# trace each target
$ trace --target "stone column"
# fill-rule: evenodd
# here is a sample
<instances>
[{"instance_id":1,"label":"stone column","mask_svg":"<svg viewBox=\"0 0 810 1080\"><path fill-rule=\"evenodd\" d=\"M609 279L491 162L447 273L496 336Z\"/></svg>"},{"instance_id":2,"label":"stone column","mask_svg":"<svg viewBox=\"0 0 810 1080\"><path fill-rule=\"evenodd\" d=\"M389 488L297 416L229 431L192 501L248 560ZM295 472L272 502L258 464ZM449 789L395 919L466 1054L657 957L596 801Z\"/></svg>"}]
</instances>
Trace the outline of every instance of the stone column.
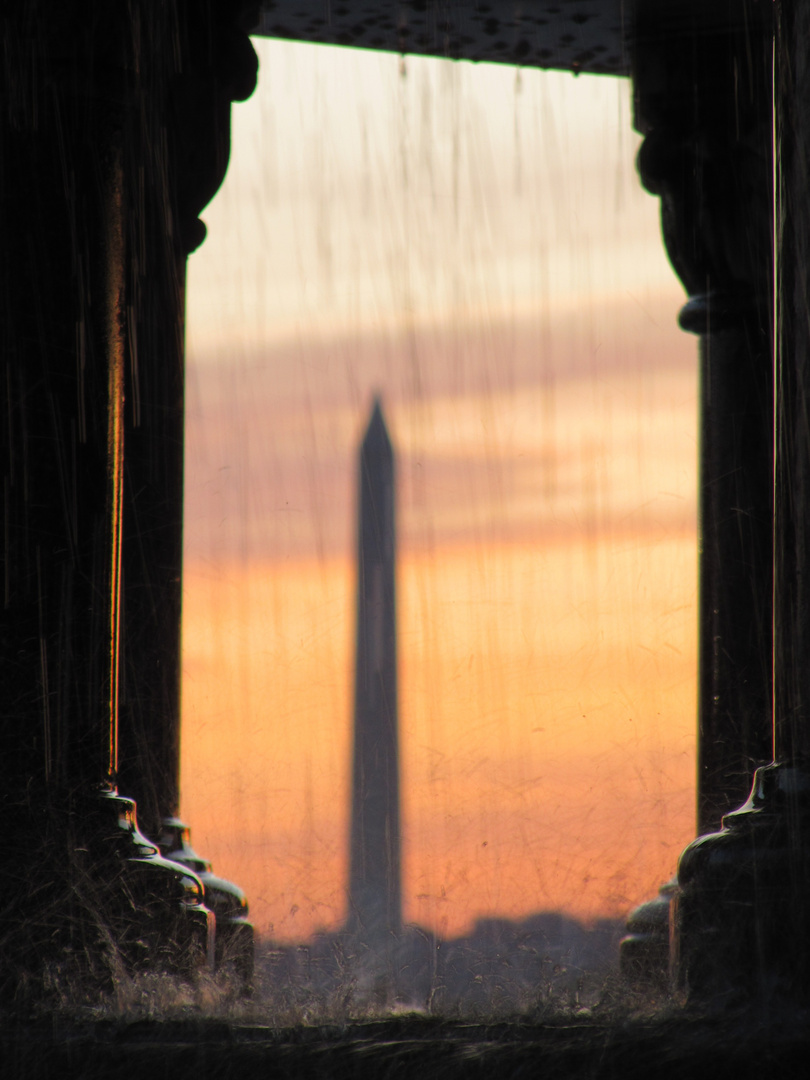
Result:
<instances>
[{"instance_id":1,"label":"stone column","mask_svg":"<svg viewBox=\"0 0 810 1080\"><path fill-rule=\"evenodd\" d=\"M700 337L699 606L697 833L718 829L723 816L746 799L754 769L771 758L773 373L771 360L770 97L771 50L767 13L760 4L716 5L650 3L639 8L634 47L635 122L644 137L638 164L643 185L661 199L662 229L669 256L690 297L680 314L680 325ZM623 967L629 972L651 965L665 979L668 965L670 882L659 898L633 912L623 947Z\"/></svg>"},{"instance_id":2,"label":"stone column","mask_svg":"<svg viewBox=\"0 0 810 1080\"><path fill-rule=\"evenodd\" d=\"M139 124L131 134L128 166L137 183L130 185L127 333L130 363L127 368L128 439L125 477L122 638L123 660L120 784L135 795L143 828L157 838L163 818L179 812L180 720L180 639L183 509L185 277L187 256L203 242L206 228L198 216L224 179L230 153L230 102L248 97L256 85L257 59L246 34L239 3L205 2L173 4L170 13L144 9L139 24L140 47L150 60L138 69L133 92Z\"/></svg>"},{"instance_id":3,"label":"stone column","mask_svg":"<svg viewBox=\"0 0 810 1080\"><path fill-rule=\"evenodd\" d=\"M2 991L13 996L74 977L88 985L106 984L121 961L132 970L152 965L186 972L205 962L213 943L211 914L202 904L202 885L192 872L165 860L137 828L134 802L117 791L120 684L122 528L127 445L126 369L136 363L131 314L137 303L129 268L140 252L132 233L140 177L131 153L139 127L137 84L143 58L140 17L149 5L17 0L3 8L2 184L2 402L0 456L4 489L4 601L0 615L0 673L4 694L0 724L4 822L1 950L4 957Z\"/></svg>"},{"instance_id":4,"label":"stone column","mask_svg":"<svg viewBox=\"0 0 810 1080\"><path fill-rule=\"evenodd\" d=\"M206 229L199 215L222 183L229 159L231 103L248 98L256 86L257 58L246 32L258 21L255 3L226 0L181 0L173 6L147 5L140 13L139 31L142 52L149 60L139 67L134 88L139 125L131 134L130 167L139 184L131 186L128 333L131 361L127 370L128 427L123 516L122 690L119 781L122 790L135 797L143 830L157 841L165 856L188 867L202 878L207 902L217 916L217 960L232 960L244 976L252 969L253 928L247 921L247 901L239 887L212 874L210 864L191 849L188 828L180 819L180 639L182 586L185 344L184 339L186 258L204 241Z\"/></svg>"},{"instance_id":5,"label":"stone column","mask_svg":"<svg viewBox=\"0 0 810 1080\"><path fill-rule=\"evenodd\" d=\"M807 282L810 229L807 204L810 155L810 70L808 66L810 15L806 4L785 0L775 5L774 134L775 159L774 244L776 250L774 356L776 382L774 504L774 763L757 770L748 802L723 818L723 830L699 839L681 855L673 928L673 964L680 984L693 998L735 1001L753 996L806 1002L810 996L810 919L807 908L810 868L810 623L808 508L810 504L810 428L807 417L810 370L809 296Z\"/></svg>"}]
</instances>

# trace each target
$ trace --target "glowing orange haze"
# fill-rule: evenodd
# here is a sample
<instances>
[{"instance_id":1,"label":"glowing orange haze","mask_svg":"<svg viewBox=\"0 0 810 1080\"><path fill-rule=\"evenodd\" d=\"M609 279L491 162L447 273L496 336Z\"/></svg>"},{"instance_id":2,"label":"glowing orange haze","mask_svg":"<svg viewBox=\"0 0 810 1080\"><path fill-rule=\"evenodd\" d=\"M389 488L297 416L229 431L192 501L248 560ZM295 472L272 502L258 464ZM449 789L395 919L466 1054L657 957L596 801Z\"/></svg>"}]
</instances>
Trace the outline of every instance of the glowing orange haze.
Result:
<instances>
[{"instance_id":1,"label":"glowing orange haze","mask_svg":"<svg viewBox=\"0 0 810 1080\"><path fill-rule=\"evenodd\" d=\"M513 916L559 907L583 918L623 914L673 874L678 853L694 833L695 630L694 381L682 362L628 374L619 369L587 382L573 377L554 389L553 433L535 419L544 414L543 388L523 387L508 400L473 397L431 403L434 465L422 440L424 417L413 402L389 410L401 451L400 517L407 536L398 570L405 917L453 936L482 914ZM228 553L206 557L191 537L185 575L183 813L193 825L195 846L247 891L258 930L291 940L342 923L345 907L354 586L348 526L344 554L306 557ZM344 524L351 519L352 456L364 417L356 414L341 466ZM208 436L210 469L223 457L212 427ZM314 473L336 467L328 452L314 455ZM226 525L212 521L206 526L212 550ZM253 511L262 518L260 485L254 470ZM442 454L443 438L457 455L452 469ZM310 494L324 486L309 472ZM331 536L329 520L320 519L320 533ZM246 440L244 419L232 418Z\"/></svg>"},{"instance_id":2,"label":"glowing orange haze","mask_svg":"<svg viewBox=\"0 0 810 1080\"><path fill-rule=\"evenodd\" d=\"M679 851L693 834L695 675L695 345L674 323L683 296L662 253L657 204L637 184L629 83L540 72L262 42L260 90L234 113L233 152L227 182L205 215L211 235L190 263L184 663L183 808L197 848L247 890L258 929L291 940L342 923L345 901L354 586L351 562L355 451L373 391L381 391L399 455L399 617L405 917L454 935L482 914L516 915L557 907L586 918L622 914L672 876Z\"/></svg>"},{"instance_id":3,"label":"glowing orange haze","mask_svg":"<svg viewBox=\"0 0 810 1080\"><path fill-rule=\"evenodd\" d=\"M584 917L621 914L671 876L678 851L693 835L694 611L689 600L694 538L688 534L638 546L639 537L619 537L610 545L587 542L502 546L486 553L465 549L402 560L400 617L406 917L452 935L482 913L517 915L559 907ZM222 567L215 580L193 566L187 580L184 748L185 813L194 824L196 845L248 891L258 927L282 937L303 937L319 926L337 926L343 917L346 865L353 581L347 562ZM610 586L597 606L589 598L599 564L612 562Z\"/></svg>"}]
</instances>

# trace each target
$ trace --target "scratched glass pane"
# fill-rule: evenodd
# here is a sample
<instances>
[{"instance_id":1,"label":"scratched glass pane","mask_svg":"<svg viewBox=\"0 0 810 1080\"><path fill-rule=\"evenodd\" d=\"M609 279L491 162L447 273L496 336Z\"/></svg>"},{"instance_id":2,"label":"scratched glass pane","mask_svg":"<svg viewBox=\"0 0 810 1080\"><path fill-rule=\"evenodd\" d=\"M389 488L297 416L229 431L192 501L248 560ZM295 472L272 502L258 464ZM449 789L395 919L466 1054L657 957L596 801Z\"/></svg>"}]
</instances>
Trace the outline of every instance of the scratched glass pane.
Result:
<instances>
[{"instance_id":1,"label":"scratched glass pane","mask_svg":"<svg viewBox=\"0 0 810 1080\"><path fill-rule=\"evenodd\" d=\"M555 995L587 1005L611 969L626 912L656 894L694 833L696 570L696 348L675 322L684 297L662 250L656 200L643 192L636 175L629 81L259 41L260 86L251 100L234 108L232 156L226 183L205 213L209 236L189 264L182 803L197 849L247 892L257 932L260 992L327 1012L341 983L354 996L346 1008L515 1009ZM396 471L396 616L401 864L390 875L399 892L385 947L352 920L364 903L349 895L357 588L358 453L376 395L391 437Z\"/></svg>"}]
</instances>

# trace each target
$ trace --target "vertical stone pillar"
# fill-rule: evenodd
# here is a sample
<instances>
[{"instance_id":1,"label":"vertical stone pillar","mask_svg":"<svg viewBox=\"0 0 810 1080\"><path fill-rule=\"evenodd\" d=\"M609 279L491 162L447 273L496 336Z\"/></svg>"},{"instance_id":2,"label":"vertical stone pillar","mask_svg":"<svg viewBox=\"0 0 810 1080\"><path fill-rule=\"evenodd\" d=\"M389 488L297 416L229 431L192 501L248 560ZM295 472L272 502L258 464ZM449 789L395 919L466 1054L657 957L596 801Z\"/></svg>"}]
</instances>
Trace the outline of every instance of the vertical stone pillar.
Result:
<instances>
[{"instance_id":1,"label":"vertical stone pillar","mask_svg":"<svg viewBox=\"0 0 810 1080\"><path fill-rule=\"evenodd\" d=\"M810 505L810 426L806 417L810 377L809 294L807 284L810 226L807 207L810 154L810 69L808 65L810 14L805 3L785 0L775 5L774 134L775 161L774 234L775 259L774 362L776 381L774 501L774 763L757 770L749 800L724 818L722 831L697 839L681 856L673 929L673 961L680 984L694 997L729 999L781 996L806 1003L810 995L810 917L807 906L810 871L810 612L807 578L810 568L808 509Z\"/></svg>"},{"instance_id":2,"label":"vertical stone pillar","mask_svg":"<svg viewBox=\"0 0 810 1080\"><path fill-rule=\"evenodd\" d=\"M359 465L357 617L348 928L366 943L381 945L401 931L401 875L395 582L395 475L394 454L380 406L376 400L360 452Z\"/></svg>"},{"instance_id":3,"label":"vertical stone pillar","mask_svg":"<svg viewBox=\"0 0 810 1080\"><path fill-rule=\"evenodd\" d=\"M140 11L139 34L144 63L136 71L133 90L140 124L131 134L130 156L132 177L129 229L130 250L127 325L131 361L127 370L128 439L124 505L122 726L120 773L122 788L134 793L145 832L157 839L163 818L176 818L180 803L180 632L182 576L186 259L204 240L206 228L198 216L222 183L230 154L230 103L247 98L256 86L257 60L246 32L258 18L252 3L221 0L177 0L171 5L147 5Z\"/></svg>"},{"instance_id":4,"label":"vertical stone pillar","mask_svg":"<svg viewBox=\"0 0 810 1080\"><path fill-rule=\"evenodd\" d=\"M127 87L122 27L91 6L83 18L68 4L34 35L27 36L22 9L7 17L4 37L10 60L5 72L2 171L3 203L3 349L4 596L0 619L0 670L4 692L2 727L6 820L38 811L33 805L58 790L60 800L92 786L113 786L116 760L121 485L123 460L123 134ZM100 54L94 80L74 78Z\"/></svg>"},{"instance_id":5,"label":"vertical stone pillar","mask_svg":"<svg viewBox=\"0 0 810 1080\"><path fill-rule=\"evenodd\" d=\"M775 219L777 249L776 372L777 388L775 498L774 748L776 761L804 771L810 768L810 422L807 411L810 398L810 285L807 280L810 266L810 173L810 15L806 4L785 0L780 4L777 28L777 188Z\"/></svg>"},{"instance_id":6,"label":"vertical stone pillar","mask_svg":"<svg viewBox=\"0 0 810 1080\"><path fill-rule=\"evenodd\" d=\"M648 20L641 15L635 47L634 83L637 127L645 137L639 155L639 173L646 188L661 198L663 235L672 263L691 297L680 314L681 327L700 335L699 609L698 786L698 832L718 828L722 815L746 798L754 768L771 757L772 446L773 378L771 359L771 186L770 35L757 5L715 24L716 13L694 4L691 18L683 6L668 18L648 4Z\"/></svg>"},{"instance_id":7,"label":"vertical stone pillar","mask_svg":"<svg viewBox=\"0 0 810 1080\"><path fill-rule=\"evenodd\" d=\"M746 799L754 769L771 758L773 374L771 359L770 98L771 56L768 12L760 5L641 4L638 8L634 47L635 121L645 139L639 154L639 169L644 187L661 198L663 236L673 265L691 296L679 315L682 328L700 335L699 606L697 829L699 835L719 828L723 816ZM623 966L628 972L651 965L665 978L669 951L669 902L675 887L669 884L658 898L632 914L623 948Z\"/></svg>"},{"instance_id":8,"label":"vertical stone pillar","mask_svg":"<svg viewBox=\"0 0 810 1080\"><path fill-rule=\"evenodd\" d=\"M3 475L4 590L0 618L0 677L5 692L0 719L3 821L2 990L13 995L42 984L46 971L96 984L108 978L118 962L188 971L204 961L213 945L211 913L201 904L202 884L192 871L165 860L137 829L134 802L117 792L121 638L128 636L122 611L127 455L136 397L125 398L125 385L138 367L139 265L145 265L144 178L137 150L144 138L143 84L151 78L153 95L166 86L177 62L175 6L12 0L3 11L2 153L0 160L2 252L2 409L0 413L0 463ZM161 127L153 124L148 135L161 142Z\"/></svg>"},{"instance_id":9,"label":"vertical stone pillar","mask_svg":"<svg viewBox=\"0 0 810 1080\"><path fill-rule=\"evenodd\" d=\"M134 85L140 124L131 137L132 174L139 176L130 207L130 296L127 324L132 358L127 372L128 430L123 528L122 668L120 786L137 800L140 823L166 856L197 874L203 882L206 903L217 916L216 957L219 965L231 960L244 980L251 978L253 959L253 927L247 920L248 904L241 888L212 874L210 863L191 849L188 827L180 820L181 622L182 593L186 259L204 240L206 229L199 216L223 181L229 159L231 103L248 98L256 86L257 58L246 33L258 19L255 2L226 0L179 0L173 5L144 5L138 24L142 53L149 60L138 68Z\"/></svg>"}]
</instances>

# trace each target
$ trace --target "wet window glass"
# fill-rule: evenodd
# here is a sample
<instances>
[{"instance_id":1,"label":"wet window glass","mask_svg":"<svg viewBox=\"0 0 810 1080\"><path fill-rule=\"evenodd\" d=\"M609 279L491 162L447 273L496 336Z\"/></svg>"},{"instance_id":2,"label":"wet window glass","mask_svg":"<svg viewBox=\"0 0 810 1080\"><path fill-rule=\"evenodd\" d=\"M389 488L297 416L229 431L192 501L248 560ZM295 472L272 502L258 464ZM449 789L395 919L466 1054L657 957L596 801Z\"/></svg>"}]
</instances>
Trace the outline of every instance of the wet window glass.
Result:
<instances>
[{"instance_id":1,"label":"wet window glass","mask_svg":"<svg viewBox=\"0 0 810 1080\"><path fill-rule=\"evenodd\" d=\"M355 1007L521 1008L558 993L585 1004L613 965L626 914L672 876L679 853L695 834L696 570L696 345L675 323L685 296L661 245L658 203L638 183L629 81L258 40L260 83L251 100L234 107L231 163L224 186L204 214L209 236L190 260L188 273L183 668L182 810L199 852L246 891L258 936L257 973L278 989L289 979L326 1009L324 991L343 974ZM348 942L358 571L359 451L376 399L390 434L396 473L396 619L402 932L392 989L375 976L370 946Z\"/></svg>"}]
</instances>

